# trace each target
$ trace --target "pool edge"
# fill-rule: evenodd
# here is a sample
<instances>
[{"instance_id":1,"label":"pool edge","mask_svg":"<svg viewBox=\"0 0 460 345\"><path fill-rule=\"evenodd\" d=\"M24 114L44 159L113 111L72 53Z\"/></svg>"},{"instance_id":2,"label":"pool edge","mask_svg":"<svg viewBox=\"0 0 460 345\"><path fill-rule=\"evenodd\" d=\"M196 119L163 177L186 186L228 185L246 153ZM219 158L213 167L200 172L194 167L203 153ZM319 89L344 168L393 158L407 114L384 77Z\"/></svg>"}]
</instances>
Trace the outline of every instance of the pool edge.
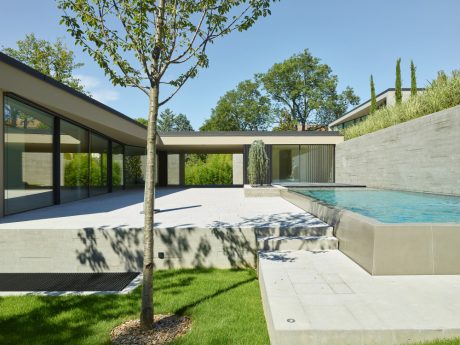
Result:
<instances>
[{"instance_id":1,"label":"pool edge","mask_svg":"<svg viewBox=\"0 0 460 345\"><path fill-rule=\"evenodd\" d=\"M339 240L339 250L349 257L372 275L425 275L460 274L460 224L444 223L384 223L351 211L328 205L310 197L286 189L281 191L281 196L286 200L319 218L334 227L334 234Z\"/></svg>"}]
</instances>

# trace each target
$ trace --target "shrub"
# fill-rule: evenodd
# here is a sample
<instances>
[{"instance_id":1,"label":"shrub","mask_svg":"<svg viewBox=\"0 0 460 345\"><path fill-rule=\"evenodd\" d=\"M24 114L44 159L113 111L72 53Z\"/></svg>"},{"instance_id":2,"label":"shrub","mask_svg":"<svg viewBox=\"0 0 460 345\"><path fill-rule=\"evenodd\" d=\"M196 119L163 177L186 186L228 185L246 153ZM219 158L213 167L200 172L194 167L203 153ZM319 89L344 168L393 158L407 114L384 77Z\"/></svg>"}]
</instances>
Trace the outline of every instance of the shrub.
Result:
<instances>
[{"instance_id":1,"label":"shrub","mask_svg":"<svg viewBox=\"0 0 460 345\"><path fill-rule=\"evenodd\" d=\"M187 157L185 165L185 185L207 185L211 184L220 185L229 185L233 184L233 177L232 164L233 158L231 154L210 154L206 155L200 154L192 154Z\"/></svg>"},{"instance_id":2,"label":"shrub","mask_svg":"<svg viewBox=\"0 0 460 345\"><path fill-rule=\"evenodd\" d=\"M268 169L268 157L265 148L264 142L261 140L255 140L252 144L249 151L248 172L248 180L251 185L263 185L266 180L267 173Z\"/></svg>"},{"instance_id":3,"label":"shrub","mask_svg":"<svg viewBox=\"0 0 460 345\"><path fill-rule=\"evenodd\" d=\"M370 115L363 121L353 126L344 129L343 133L346 140L361 136L388 127L449 108L460 105L460 70L452 72L451 77L440 71L437 78L428 86L424 92L416 94L403 103L382 108Z\"/></svg>"}]
</instances>

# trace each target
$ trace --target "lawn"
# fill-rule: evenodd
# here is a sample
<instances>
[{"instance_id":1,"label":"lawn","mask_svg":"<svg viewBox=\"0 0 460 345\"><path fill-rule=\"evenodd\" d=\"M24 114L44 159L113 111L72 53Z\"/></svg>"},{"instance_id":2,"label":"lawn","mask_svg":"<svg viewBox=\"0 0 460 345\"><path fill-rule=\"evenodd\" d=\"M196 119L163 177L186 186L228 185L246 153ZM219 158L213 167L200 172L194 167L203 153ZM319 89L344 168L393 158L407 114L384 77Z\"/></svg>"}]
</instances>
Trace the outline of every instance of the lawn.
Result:
<instances>
[{"instance_id":1,"label":"lawn","mask_svg":"<svg viewBox=\"0 0 460 345\"><path fill-rule=\"evenodd\" d=\"M269 340L261 303L258 283L254 270L170 270L157 272L155 278L155 303L156 313L176 313L191 316L193 323L191 332L173 343L173 345L211 344L216 345L261 345L269 344ZM10 297L0 298L0 344L57 345L86 344L91 345L110 344L109 333L112 328L126 320L138 317L140 293L140 288L127 295L46 297L32 296ZM425 343L422 345L460 345L460 339Z\"/></svg>"},{"instance_id":2,"label":"lawn","mask_svg":"<svg viewBox=\"0 0 460 345\"><path fill-rule=\"evenodd\" d=\"M157 272L155 278L155 313L177 313L190 316L193 321L191 332L172 344L246 344L250 345L269 344L265 321L262 309L257 278L253 270L170 270ZM114 326L126 320L138 317L140 296L140 288L128 295L82 296L50 297L28 296L0 298L0 344L44 344L48 345L61 344L110 344L109 333Z\"/></svg>"}]
</instances>

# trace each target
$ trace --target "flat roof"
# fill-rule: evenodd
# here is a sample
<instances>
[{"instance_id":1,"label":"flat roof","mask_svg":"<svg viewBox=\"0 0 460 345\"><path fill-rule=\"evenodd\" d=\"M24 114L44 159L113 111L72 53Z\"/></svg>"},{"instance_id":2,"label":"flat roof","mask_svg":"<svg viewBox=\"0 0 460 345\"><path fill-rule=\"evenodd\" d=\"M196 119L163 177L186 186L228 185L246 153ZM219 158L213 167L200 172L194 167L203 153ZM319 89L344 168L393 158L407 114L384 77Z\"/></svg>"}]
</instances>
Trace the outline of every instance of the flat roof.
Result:
<instances>
[{"instance_id":1,"label":"flat roof","mask_svg":"<svg viewBox=\"0 0 460 345\"><path fill-rule=\"evenodd\" d=\"M165 132L159 131L158 134L161 137L204 137L225 136L229 137L236 136L248 136L252 137L256 136L273 137L289 137L295 136L299 137L316 136L343 136L337 131L183 131Z\"/></svg>"},{"instance_id":2,"label":"flat roof","mask_svg":"<svg viewBox=\"0 0 460 345\"><path fill-rule=\"evenodd\" d=\"M358 105L335 120L328 125L329 127L332 126L339 124L343 122L349 118L355 113L362 110L368 108L366 107L370 107L371 99L368 99L368 100ZM378 101L380 101L386 97L381 97L383 96L390 92L393 92L397 89L393 88L389 88L385 90L376 95L377 102ZM411 88L403 88L401 89L404 93L405 92L411 91ZM426 89L424 88L417 88L418 91L423 91ZM380 100L378 99L381 98Z\"/></svg>"},{"instance_id":3,"label":"flat roof","mask_svg":"<svg viewBox=\"0 0 460 345\"><path fill-rule=\"evenodd\" d=\"M265 144L272 145L335 145L344 141L343 137L339 132L331 131L284 131L280 132L276 131L245 131L237 132L233 131L223 132L199 132L159 132L158 143L158 149L170 152L184 153L242 153L245 145L250 145L255 140L263 140Z\"/></svg>"},{"instance_id":4,"label":"flat roof","mask_svg":"<svg viewBox=\"0 0 460 345\"><path fill-rule=\"evenodd\" d=\"M4 53L0 52L0 62L3 62L10 66L22 71L44 82L60 89L75 96L100 108L111 113L116 116L135 124L143 128L147 127L130 117L110 107L105 104L98 101L91 97L68 86L60 82L53 78L48 76L29 66L20 61L13 58Z\"/></svg>"}]
</instances>

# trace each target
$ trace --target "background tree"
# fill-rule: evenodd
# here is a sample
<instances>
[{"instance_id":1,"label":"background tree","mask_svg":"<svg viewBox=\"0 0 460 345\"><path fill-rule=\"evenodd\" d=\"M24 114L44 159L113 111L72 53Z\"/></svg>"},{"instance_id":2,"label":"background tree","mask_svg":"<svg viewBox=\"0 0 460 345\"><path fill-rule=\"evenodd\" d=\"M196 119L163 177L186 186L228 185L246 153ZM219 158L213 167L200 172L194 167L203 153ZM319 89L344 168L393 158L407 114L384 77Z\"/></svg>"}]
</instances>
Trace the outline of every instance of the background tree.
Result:
<instances>
[{"instance_id":1,"label":"background tree","mask_svg":"<svg viewBox=\"0 0 460 345\"><path fill-rule=\"evenodd\" d=\"M411 96L416 96L417 92L417 88L416 73L416 67L412 59L411 62L410 68L411 72Z\"/></svg>"},{"instance_id":2,"label":"background tree","mask_svg":"<svg viewBox=\"0 0 460 345\"><path fill-rule=\"evenodd\" d=\"M207 131L260 131L267 130L274 121L270 98L261 93L259 81L246 80L239 83L235 89L227 92L224 96L220 98L216 106L212 111L211 117L205 121L200 130Z\"/></svg>"},{"instance_id":3,"label":"background tree","mask_svg":"<svg viewBox=\"0 0 460 345\"><path fill-rule=\"evenodd\" d=\"M262 185L265 183L269 165L268 157L265 148L264 142L261 140L255 140L251 145L249 150L248 161L248 180L251 185Z\"/></svg>"},{"instance_id":4,"label":"background tree","mask_svg":"<svg viewBox=\"0 0 460 345\"><path fill-rule=\"evenodd\" d=\"M337 76L332 74L332 70L328 65L320 63L320 59L312 56L308 50L304 50L302 53L294 55L281 63L277 63L270 68L265 74L258 75L259 80L261 80L266 91L279 106L279 107L288 109L292 117L302 124L302 130L305 130L307 122L324 124L328 123L342 115L346 110L349 104L359 104L359 97L355 95L352 89L347 87L345 91L340 94L337 93L337 88L338 80Z\"/></svg>"},{"instance_id":5,"label":"background tree","mask_svg":"<svg viewBox=\"0 0 460 345\"><path fill-rule=\"evenodd\" d=\"M207 47L216 40L236 30L241 31L249 29L259 17L269 15L270 0L211 0L201 1L179 0L172 1L162 0L97 0L58 0L59 6L64 12L61 22L66 25L77 43L97 62L115 85L134 87L145 93L149 98L149 109L147 135L147 156L144 203L144 254L142 300L140 320L141 327L151 329L153 325L153 236L155 187L154 178L158 109L172 98L189 79L196 76L199 68L208 67ZM169 94L160 100L160 87Z\"/></svg>"},{"instance_id":6,"label":"background tree","mask_svg":"<svg viewBox=\"0 0 460 345\"><path fill-rule=\"evenodd\" d=\"M278 125L273 128L273 131L296 131L297 129L297 119L293 118L291 114L288 110L284 109L281 109L277 111L279 120L278 121Z\"/></svg>"},{"instance_id":7,"label":"background tree","mask_svg":"<svg viewBox=\"0 0 460 345\"><path fill-rule=\"evenodd\" d=\"M60 82L78 91L89 94L84 88L79 79L73 76L74 70L81 68L85 64L76 62L74 52L68 49L62 39L58 38L54 44L44 40L39 39L32 33L27 35L24 40L17 41L17 48L4 48L2 52L20 61L46 75L51 77Z\"/></svg>"},{"instance_id":8,"label":"background tree","mask_svg":"<svg viewBox=\"0 0 460 345\"><path fill-rule=\"evenodd\" d=\"M168 132L179 131L193 131L193 128L191 124L186 115L182 114L174 114L174 112L168 108L161 113L158 119L158 131Z\"/></svg>"},{"instance_id":9,"label":"background tree","mask_svg":"<svg viewBox=\"0 0 460 345\"><path fill-rule=\"evenodd\" d=\"M370 110L370 114L373 114L377 109L377 104L375 88L373 77L371 74L370 79L370 83L371 101Z\"/></svg>"},{"instance_id":10,"label":"background tree","mask_svg":"<svg viewBox=\"0 0 460 345\"><path fill-rule=\"evenodd\" d=\"M142 124L146 126L148 125L148 120L144 118L136 118L135 120Z\"/></svg>"},{"instance_id":11,"label":"background tree","mask_svg":"<svg viewBox=\"0 0 460 345\"><path fill-rule=\"evenodd\" d=\"M396 104L401 104L402 102L402 88L401 69L400 64L402 59L398 58L396 64L396 71L395 90L395 96Z\"/></svg>"}]
</instances>

